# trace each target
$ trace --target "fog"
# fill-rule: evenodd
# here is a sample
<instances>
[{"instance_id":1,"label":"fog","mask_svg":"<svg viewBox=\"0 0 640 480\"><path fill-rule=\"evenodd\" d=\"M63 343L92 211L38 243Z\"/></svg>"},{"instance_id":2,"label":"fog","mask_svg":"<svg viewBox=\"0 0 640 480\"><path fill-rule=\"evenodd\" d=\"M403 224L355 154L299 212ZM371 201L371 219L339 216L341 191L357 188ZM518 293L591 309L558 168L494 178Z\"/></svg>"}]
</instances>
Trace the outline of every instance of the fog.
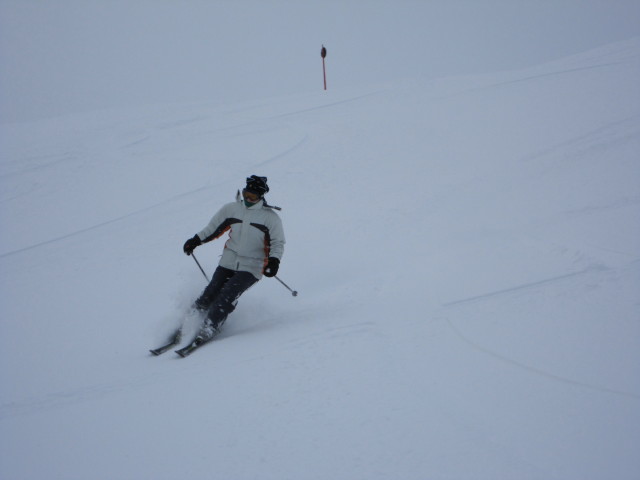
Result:
<instances>
[{"instance_id":1,"label":"fog","mask_svg":"<svg viewBox=\"0 0 640 480\"><path fill-rule=\"evenodd\" d=\"M194 0L78 1L0 1L1 122L24 121L82 111L121 106L179 102L218 103L311 92L322 89L321 45L328 47L326 63L329 88L350 87L412 77L432 78L461 74L521 68L640 34L640 1L608 1L485 0L381 1Z\"/></svg>"}]
</instances>

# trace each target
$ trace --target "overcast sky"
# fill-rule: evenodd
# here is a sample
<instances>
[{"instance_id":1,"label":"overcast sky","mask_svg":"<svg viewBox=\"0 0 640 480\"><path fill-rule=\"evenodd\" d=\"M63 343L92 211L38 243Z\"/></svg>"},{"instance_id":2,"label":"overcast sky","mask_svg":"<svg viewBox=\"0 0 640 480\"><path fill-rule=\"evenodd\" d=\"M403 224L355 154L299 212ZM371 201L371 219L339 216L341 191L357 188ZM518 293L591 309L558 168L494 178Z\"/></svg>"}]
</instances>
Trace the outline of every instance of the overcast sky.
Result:
<instances>
[{"instance_id":1,"label":"overcast sky","mask_svg":"<svg viewBox=\"0 0 640 480\"><path fill-rule=\"evenodd\" d=\"M640 0L267 0L0 0L0 122L30 120L74 112L134 104L165 103L188 101L218 103L322 90L321 44L328 48L327 69L329 88L373 84L377 82L418 76L430 78L459 74L519 68L640 35Z\"/></svg>"}]
</instances>

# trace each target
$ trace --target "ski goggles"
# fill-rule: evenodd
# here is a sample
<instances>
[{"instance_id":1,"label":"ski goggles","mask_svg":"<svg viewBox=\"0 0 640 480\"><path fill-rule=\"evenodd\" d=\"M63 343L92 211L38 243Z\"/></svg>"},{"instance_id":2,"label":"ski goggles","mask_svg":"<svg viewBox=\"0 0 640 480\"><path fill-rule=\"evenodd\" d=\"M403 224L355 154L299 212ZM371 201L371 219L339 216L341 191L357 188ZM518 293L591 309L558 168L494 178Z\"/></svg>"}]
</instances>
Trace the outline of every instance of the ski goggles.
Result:
<instances>
[{"instance_id":1,"label":"ski goggles","mask_svg":"<svg viewBox=\"0 0 640 480\"><path fill-rule=\"evenodd\" d=\"M253 203L257 203L261 198L258 194L251 192L250 192L245 189L242 192L243 198L248 202Z\"/></svg>"}]
</instances>

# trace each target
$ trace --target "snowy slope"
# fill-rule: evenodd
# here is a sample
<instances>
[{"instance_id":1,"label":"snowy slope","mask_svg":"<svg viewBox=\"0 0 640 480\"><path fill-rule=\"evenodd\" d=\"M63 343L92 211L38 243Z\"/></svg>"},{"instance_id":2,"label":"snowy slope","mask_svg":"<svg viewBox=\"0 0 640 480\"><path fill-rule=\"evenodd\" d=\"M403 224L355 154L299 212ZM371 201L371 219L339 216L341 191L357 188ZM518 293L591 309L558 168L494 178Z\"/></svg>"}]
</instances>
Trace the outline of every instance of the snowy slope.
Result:
<instances>
[{"instance_id":1,"label":"snowy slope","mask_svg":"<svg viewBox=\"0 0 640 480\"><path fill-rule=\"evenodd\" d=\"M0 477L8 479L164 478L277 479L420 479L469 478L568 479L636 478L640 468L636 450L640 440L640 164L640 39L634 39L528 69L423 81L417 80L228 104L183 104L122 108L1 126L0 349ZM149 356L147 349L160 343L205 284L200 271L180 248L253 173L270 177L270 203L281 205L288 242L280 277L301 293L295 299L276 281L265 279L245 295L218 340L187 359ZM214 269L223 241L196 250L209 273Z\"/></svg>"}]
</instances>

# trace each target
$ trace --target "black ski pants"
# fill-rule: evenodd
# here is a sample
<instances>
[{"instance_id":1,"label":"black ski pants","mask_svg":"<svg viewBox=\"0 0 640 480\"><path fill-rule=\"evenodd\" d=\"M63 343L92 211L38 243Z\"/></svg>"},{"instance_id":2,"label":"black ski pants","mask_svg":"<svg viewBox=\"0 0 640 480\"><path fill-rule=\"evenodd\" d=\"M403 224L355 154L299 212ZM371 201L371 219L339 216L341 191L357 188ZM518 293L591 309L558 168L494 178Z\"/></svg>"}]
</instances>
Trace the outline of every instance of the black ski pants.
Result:
<instances>
[{"instance_id":1,"label":"black ski pants","mask_svg":"<svg viewBox=\"0 0 640 480\"><path fill-rule=\"evenodd\" d=\"M222 326L227 317L235 308L237 301L242 294L259 280L249 272L234 271L223 267L218 266L209 284L204 290L200 297L195 302L195 307L199 310L207 312L207 316L214 328L218 328Z\"/></svg>"}]
</instances>

